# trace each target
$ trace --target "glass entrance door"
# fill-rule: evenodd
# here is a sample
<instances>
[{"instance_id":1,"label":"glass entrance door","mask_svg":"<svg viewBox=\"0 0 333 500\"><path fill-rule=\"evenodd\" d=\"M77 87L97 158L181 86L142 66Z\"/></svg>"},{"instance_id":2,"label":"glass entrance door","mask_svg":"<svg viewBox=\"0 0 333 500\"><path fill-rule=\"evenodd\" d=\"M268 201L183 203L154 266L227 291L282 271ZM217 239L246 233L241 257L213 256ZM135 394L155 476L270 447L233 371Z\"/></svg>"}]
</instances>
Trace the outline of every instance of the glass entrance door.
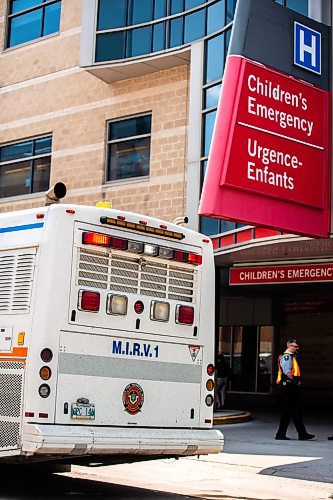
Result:
<instances>
[{"instance_id":1,"label":"glass entrance door","mask_svg":"<svg viewBox=\"0 0 333 500\"><path fill-rule=\"evenodd\" d=\"M226 360L230 363L231 375L229 382L229 390L236 392L269 393L271 388L272 376L272 360L273 330L273 326L235 326L233 327L220 327L219 346L219 352L223 352Z\"/></svg>"}]
</instances>

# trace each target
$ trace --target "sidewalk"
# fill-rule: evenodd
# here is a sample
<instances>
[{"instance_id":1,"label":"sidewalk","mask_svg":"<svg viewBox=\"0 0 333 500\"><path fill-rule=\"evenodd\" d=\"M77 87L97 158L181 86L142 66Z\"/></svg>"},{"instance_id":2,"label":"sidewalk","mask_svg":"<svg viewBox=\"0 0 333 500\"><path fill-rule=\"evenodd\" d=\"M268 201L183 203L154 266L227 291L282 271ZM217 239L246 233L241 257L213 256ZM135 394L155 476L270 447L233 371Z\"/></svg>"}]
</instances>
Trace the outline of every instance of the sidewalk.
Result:
<instances>
[{"instance_id":1,"label":"sidewalk","mask_svg":"<svg viewBox=\"0 0 333 500\"><path fill-rule=\"evenodd\" d=\"M252 416L250 412L243 410L237 410L226 409L222 410L214 410L213 422L214 426L219 425L234 424L246 422L251 420Z\"/></svg>"},{"instance_id":2,"label":"sidewalk","mask_svg":"<svg viewBox=\"0 0 333 500\"><path fill-rule=\"evenodd\" d=\"M319 500L333 498L333 441L327 441L327 436L333 434L333 422L330 415L314 414L310 417L305 413L305 421L309 431L316 434L316 439L308 442L298 441L292 424L288 433L291 441L275 441L274 437L278 421L278 413L255 410L250 421L234 425L216 425L225 435L225 450L220 454L197 457L185 457L178 460L166 459L90 469L86 467L73 467L72 475L106 482L186 495L209 500L235 499L240 500ZM235 412L226 410L217 414L215 418L237 418L241 416Z\"/></svg>"}]
</instances>

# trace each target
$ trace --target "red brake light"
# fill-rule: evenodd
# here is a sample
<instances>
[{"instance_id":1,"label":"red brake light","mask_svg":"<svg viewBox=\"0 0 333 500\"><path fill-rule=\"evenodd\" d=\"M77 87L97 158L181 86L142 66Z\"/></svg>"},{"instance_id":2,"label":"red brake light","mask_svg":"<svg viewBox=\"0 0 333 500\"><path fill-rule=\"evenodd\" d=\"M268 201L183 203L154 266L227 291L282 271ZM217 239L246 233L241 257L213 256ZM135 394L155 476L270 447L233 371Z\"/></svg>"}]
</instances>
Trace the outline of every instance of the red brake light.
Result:
<instances>
[{"instance_id":1,"label":"red brake light","mask_svg":"<svg viewBox=\"0 0 333 500\"><path fill-rule=\"evenodd\" d=\"M79 310L93 311L97 312L99 310L100 304L100 295L98 292L86 291L80 291L79 294Z\"/></svg>"},{"instance_id":2,"label":"red brake light","mask_svg":"<svg viewBox=\"0 0 333 500\"><path fill-rule=\"evenodd\" d=\"M193 253L189 253L188 258L188 262L197 265L201 265L202 263L202 255L197 254Z\"/></svg>"},{"instance_id":3,"label":"red brake light","mask_svg":"<svg viewBox=\"0 0 333 500\"><path fill-rule=\"evenodd\" d=\"M215 369L213 364L209 364L207 367L207 373L210 377L211 376L214 374Z\"/></svg>"},{"instance_id":4,"label":"red brake light","mask_svg":"<svg viewBox=\"0 0 333 500\"><path fill-rule=\"evenodd\" d=\"M114 248L122 250L126 250L127 248L128 241L125 239L113 237L111 239L111 246Z\"/></svg>"},{"instance_id":5,"label":"red brake light","mask_svg":"<svg viewBox=\"0 0 333 500\"><path fill-rule=\"evenodd\" d=\"M143 302L139 301L136 301L134 305L134 309L137 314L141 314L143 311L144 310L144 306Z\"/></svg>"},{"instance_id":6,"label":"red brake light","mask_svg":"<svg viewBox=\"0 0 333 500\"><path fill-rule=\"evenodd\" d=\"M111 237L107 235L98 233L92 233L84 232L82 236L82 243L87 244L97 245L100 246L109 247L111 244Z\"/></svg>"},{"instance_id":7,"label":"red brake light","mask_svg":"<svg viewBox=\"0 0 333 500\"><path fill-rule=\"evenodd\" d=\"M194 321L194 308L190 306L177 305L176 310L176 322L182 324L192 325Z\"/></svg>"},{"instance_id":8,"label":"red brake light","mask_svg":"<svg viewBox=\"0 0 333 500\"><path fill-rule=\"evenodd\" d=\"M181 251L179 250L175 250L174 253L174 260L181 262L187 262L188 260L188 252Z\"/></svg>"}]
</instances>

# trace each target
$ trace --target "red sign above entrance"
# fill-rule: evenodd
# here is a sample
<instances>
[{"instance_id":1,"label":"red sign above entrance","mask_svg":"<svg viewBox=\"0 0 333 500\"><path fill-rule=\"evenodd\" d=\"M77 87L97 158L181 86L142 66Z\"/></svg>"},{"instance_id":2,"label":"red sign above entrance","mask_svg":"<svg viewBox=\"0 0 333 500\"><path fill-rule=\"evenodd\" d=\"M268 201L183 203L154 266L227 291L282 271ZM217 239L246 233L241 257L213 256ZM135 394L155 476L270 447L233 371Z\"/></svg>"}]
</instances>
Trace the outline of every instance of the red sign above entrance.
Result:
<instances>
[{"instance_id":1,"label":"red sign above entrance","mask_svg":"<svg viewBox=\"0 0 333 500\"><path fill-rule=\"evenodd\" d=\"M333 281L333 263L324 263L322 264L310 264L286 266L244 267L238 267L230 268L229 277L229 284L234 285L274 284L291 283L318 282L328 282Z\"/></svg>"},{"instance_id":2,"label":"red sign above entrance","mask_svg":"<svg viewBox=\"0 0 333 500\"><path fill-rule=\"evenodd\" d=\"M329 194L330 190L329 171L329 129L329 93L312 85L238 56L229 56L225 75L199 213L203 215L246 222L252 224L272 227L280 230L313 236L329 236Z\"/></svg>"}]
</instances>

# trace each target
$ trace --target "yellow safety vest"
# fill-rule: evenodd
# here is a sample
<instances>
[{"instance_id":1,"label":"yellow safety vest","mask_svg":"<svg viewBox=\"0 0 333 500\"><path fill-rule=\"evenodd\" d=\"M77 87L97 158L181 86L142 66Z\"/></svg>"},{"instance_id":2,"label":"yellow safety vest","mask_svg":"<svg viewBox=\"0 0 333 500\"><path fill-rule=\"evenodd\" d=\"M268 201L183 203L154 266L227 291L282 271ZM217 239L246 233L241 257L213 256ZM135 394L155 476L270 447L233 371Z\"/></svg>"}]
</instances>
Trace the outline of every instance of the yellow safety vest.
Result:
<instances>
[{"instance_id":1,"label":"yellow safety vest","mask_svg":"<svg viewBox=\"0 0 333 500\"><path fill-rule=\"evenodd\" d=\"M291 354L287 349L284 353L279 356L278 361L278 373L276 381L276 384L280 384L282 377L283 373L280 365L280 361L283 355L287 354L291 355L292 358L292 368L291 372L294 378L295 377L300 377L301 375L300 368L297 361L295 356L292 355Z\"/></svg>"}]
</instances>

